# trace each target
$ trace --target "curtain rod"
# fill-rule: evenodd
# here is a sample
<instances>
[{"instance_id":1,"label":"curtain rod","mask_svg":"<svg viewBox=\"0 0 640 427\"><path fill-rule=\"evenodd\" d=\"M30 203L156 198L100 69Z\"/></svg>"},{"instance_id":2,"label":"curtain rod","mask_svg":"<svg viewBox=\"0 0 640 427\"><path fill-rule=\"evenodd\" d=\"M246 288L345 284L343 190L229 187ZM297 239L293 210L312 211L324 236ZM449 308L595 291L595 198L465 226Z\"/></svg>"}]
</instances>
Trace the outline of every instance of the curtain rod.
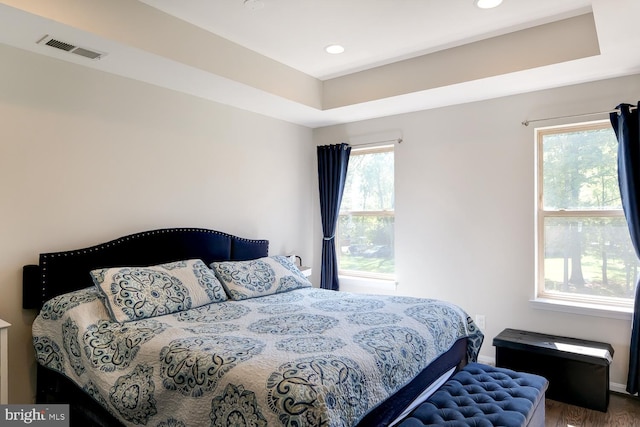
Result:
<instances>
[{"instance_id":1,"label":"curtain rod","mask_svg":"<svg viewBox=\"0 0 640 427\"><path fill-rule=\"evenodd\" d=\"M616 107L615 109L607 111L594 112L590 113L585 113L572 115L544 118L528 120L521 122L522 125L527 126L531 123L550 120L558 119L573 118L590 116L614 113L614 112L619 113L620 109ZM632 111L638 108L633 106L629 109Z\"/></svg>"},{"instance_id":2,"label":"curtain rod","mask_svg":"<svg viewBox=\"0 0 640 427\"><path fill-rule=\"evenodd\" d=\"M391 139L376 141L364 143L355 144L351 143L349 145L355 148L358 147L368 146L373 145L379 145L388 142L398 143L399 144L403 142L403 138L393 138L395 139Z\"/></svg>"}]
</instances>

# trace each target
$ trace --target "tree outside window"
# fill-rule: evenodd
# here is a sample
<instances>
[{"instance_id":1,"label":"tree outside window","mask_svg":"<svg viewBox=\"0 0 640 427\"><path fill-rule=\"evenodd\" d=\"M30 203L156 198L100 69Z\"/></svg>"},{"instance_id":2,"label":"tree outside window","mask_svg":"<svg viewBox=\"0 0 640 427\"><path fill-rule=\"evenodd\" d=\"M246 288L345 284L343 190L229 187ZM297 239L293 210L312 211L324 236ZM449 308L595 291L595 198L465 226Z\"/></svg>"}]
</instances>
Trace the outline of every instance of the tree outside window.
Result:
<instances>
[{"instance_id":1,"label":"tree outside window","mask_svg":"<svg viewBox=\"0 0 640 427\"><path fill-rule=\"evenodd\" d=\"M631 306L633 300L639 264L631 243L620 199L617 177L617 141L609 121L540 129L536 131L538 150L538 296L608 305Z\"/></svg>"},{"instance_id":2,"label":"tree outside window","mask_svg":"<svg viewBox=\"0 0 640 427\"><path fill-rule=\"evenodd\" d=\"M352 148L337 229L337 249L340 274L381 278L393 278L395 272L394 241L394 156L393 145L363 149Z\"/></svg>"}]
</instances>

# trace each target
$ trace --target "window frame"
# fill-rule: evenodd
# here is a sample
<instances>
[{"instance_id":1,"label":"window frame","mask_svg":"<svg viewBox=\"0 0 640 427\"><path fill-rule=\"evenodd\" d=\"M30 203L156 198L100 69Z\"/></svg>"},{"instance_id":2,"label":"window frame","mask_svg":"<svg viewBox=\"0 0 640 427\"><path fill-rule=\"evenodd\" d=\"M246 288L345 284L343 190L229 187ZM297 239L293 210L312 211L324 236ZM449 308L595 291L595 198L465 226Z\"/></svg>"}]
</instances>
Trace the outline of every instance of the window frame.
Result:
<instances>
[{"instance_id":1,"label":"window frame","mask_svg":"<svg viewBox=\"0 0 640 427\"><path fill-rule=\"evenodd\" d=\"M544 202L544 172L543 168L544 160L543 144L545 135L612 128L608 120L592 121L537 128L535 130L535 142L536 152L535 156L536 168L535 190L536 198L536 255L535 302L541 302L548 301L552 304L565 304L585 308L591 307L597 309L619 311L626 312L633 309L633 299L591 295L545 291L545 219L550 218L574 218L578 217L601 218L624 218L623 208L617 209L545 209Z\"/></svg>"},{"instance_id":2,"label":"window frame","mask_svg":"<svg viewBox=\"0 0 640 427\"><path fill-rule=\"evenodd\" d=\"M394 270L393 274L368 272L364 271L343 269L340 262L341 253L340 246L336 244L336 253L338 268L338 275L356 279L360 278L365 279L371 279L385 281L395 281L396 276L395 271L395 243L394 245ZM387 143L376 144L364 144L352 146L350 157L369 154L389 152L393 152L394 172L393 177L394 199L395 199L395 145ZM340 218L346 215L359 216L394 217L394 242L395 240L395 200L394 200L394 209L377 211L370 210L364 211L349 211L345 213L340 209L336 226L336 237L340 237Z\"/></svg>"}]
</instances>

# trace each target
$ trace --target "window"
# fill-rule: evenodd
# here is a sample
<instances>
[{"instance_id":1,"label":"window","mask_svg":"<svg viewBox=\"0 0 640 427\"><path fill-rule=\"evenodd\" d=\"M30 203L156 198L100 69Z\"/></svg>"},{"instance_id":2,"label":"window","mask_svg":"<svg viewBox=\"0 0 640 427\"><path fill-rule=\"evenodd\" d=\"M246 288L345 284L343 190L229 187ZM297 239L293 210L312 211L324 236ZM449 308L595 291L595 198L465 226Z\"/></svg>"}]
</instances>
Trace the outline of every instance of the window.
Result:
<instances>
[{"instance_id":1,"label":"window","mask_svg":"<svg viewBox=\"0 0 640 427\"><path fill-rule=\"evenodd\" d=\"M394 253L394 149L392 145L369 148L352 148L337 229L339 273L343 275L361 276L385 279L393 279L395 270Z\"/></svg>"},{"instance_id":2,"label":"window","mask_svg":"<svg viewBox=\"0 0 640 427\"><path fill-rule=\"evenodd\" d=\"M632 307L636 280L639 265L630 239L621 203L617 178L617 140L609 121L602 121L536 130L538 174L537 181L538 194L537 201L537 258L538 268L537 297L610 306Z\"/></svg>"}]
</instances>

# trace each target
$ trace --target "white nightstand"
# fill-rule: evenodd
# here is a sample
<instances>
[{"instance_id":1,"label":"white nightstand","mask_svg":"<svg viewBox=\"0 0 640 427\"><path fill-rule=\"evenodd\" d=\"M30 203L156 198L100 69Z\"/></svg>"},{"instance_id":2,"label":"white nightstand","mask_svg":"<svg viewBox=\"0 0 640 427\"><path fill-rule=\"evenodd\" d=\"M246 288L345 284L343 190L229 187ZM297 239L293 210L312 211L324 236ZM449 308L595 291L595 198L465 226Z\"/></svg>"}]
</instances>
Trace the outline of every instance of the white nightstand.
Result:
<instances>
[{"instance_id":1,"label":"white nightstand","mask_svg":"<svg viewBox=\"0 0 640 427\"><path fill-rule=\"evenodd\" d=\"M305 277L310 277L312 273L312 268L310 267L300 266L299 269Z\"/></svg>"},{"instance_id":2,"label":"white nightstand","mask_svg":"<svg viewBox=\"0 0 640 427\"><path fill-rule=\"evenodd\" d=\"M0 404L7 404L8 402L8 328L10 324L0 319Z\"/></svg>"}]
</instances>

